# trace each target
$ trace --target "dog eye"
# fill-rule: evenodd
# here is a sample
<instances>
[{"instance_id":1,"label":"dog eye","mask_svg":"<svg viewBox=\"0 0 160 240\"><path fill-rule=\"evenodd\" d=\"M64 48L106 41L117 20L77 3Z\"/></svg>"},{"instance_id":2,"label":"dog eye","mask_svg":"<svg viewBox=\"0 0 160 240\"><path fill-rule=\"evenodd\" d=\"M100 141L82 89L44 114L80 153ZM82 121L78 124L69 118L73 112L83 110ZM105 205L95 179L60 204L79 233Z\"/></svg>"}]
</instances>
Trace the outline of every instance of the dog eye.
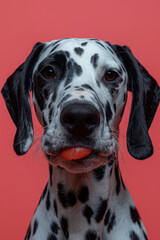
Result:
<instances>
[{"instance_id":1,"label":"dog eye","mask_svg":"<svg viewBox=\"0 0 160 240\"><path fill-rule=\"evenodd\" d=\"M42 74L45 78L50 79L54 78L55 77L55 73L53 68L49 66L45 67L42 71Z\"/></svg>"},{"instance_id":2,"label":"dog eye","mask_svg":"<svg viewBox=\"0 0 160 240\"><path fill-rule=\"evenodd\" d=\"M107 72L104 77L106 81L111 81L115 80L118 76L118 73L114 71L111 70Z\"/></svg>"}]
</instances>

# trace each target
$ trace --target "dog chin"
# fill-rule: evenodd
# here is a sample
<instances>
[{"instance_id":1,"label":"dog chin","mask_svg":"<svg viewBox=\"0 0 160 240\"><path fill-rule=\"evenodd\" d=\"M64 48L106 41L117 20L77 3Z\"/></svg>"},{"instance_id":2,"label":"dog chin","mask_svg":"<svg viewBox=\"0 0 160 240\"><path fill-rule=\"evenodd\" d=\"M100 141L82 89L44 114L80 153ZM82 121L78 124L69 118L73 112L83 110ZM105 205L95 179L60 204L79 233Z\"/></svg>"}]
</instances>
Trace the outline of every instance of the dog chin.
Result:
<instances>
[{"instance_id":1,"label":"dog chin","mask_svg":"<svg viewBox=\"0 0 160 240\"><path fill-rule=\"evenodd\" d=\"M73 160L66 160L62 158L58 155L47 155L47 158L49 162L53 167L57 167L58 166L64 169L69 172L74 173L86 173L91 171L101 166L105 165L108 161L108 155L99 153L93 153L86 157L81 159Z\"/></svg>"}]
</instances>

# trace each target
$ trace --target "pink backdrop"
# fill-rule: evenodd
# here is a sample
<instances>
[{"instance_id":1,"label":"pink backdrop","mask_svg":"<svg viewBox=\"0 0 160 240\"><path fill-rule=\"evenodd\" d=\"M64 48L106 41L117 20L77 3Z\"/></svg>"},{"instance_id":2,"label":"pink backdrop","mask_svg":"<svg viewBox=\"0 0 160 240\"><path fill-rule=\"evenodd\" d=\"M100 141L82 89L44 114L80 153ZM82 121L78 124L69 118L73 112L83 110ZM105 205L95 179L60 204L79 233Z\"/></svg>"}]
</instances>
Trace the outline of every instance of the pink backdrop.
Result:
<instances>
[{"instance_id":1,"label":"pink backdrop","mask_svg":"<svg viewBox=\"0 0 160 240\"><path fill-rule=\"evenodd\" d=\"M136 0L132 1L124 0L114 0L110 1L104 0L95 1L91 0L76 0L60 1L48 0L44 1L40 0L2 0L0 8L0 22L1 26L0 43L0 64L1 68L0 89L7 78L25 59L31 50L32 46L38 41L47 41L60 38L68 37L97 38L115 43L128 45L137 57L160 84L159 62L160 50L160 15L159 11L160 7L160 2L157 0ZM22 240L48 177L48 171L47 164L41 152L35 149L39 148L35 146L24 156L19 158L13 151L12 144L15 132L15 128L6 109L4 102L0 96L1 121L0 128L1 163L0 174L0 187L1 191L0 200L0 239L10 240L11 239ZM160 206L160 143L160 128L159 124L160 114L159 108L150 130L150 135L152 139L155 151L153 156L145 161L138 161L133 159L126 151L125 136L130 108L130 100L127 105L121 127L120 141L123 151L124 159L120 158L120 164L125 182L129 189L139 211L148 232L149 240L160 240L159 224ZM36 138L40 136L40 128L33 112L34 117L35 133Z\"/></svg>"}]
</instances>

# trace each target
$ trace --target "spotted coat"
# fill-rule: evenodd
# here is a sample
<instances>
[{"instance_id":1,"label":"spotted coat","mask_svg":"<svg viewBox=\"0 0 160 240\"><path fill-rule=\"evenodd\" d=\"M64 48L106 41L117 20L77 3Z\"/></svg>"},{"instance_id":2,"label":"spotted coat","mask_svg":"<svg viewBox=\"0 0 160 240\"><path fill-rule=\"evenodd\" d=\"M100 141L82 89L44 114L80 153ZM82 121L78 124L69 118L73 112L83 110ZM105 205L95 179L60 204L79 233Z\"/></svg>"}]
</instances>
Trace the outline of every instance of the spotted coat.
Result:
<instances>
[{"instance_id":1,"label":"spotted coat","mask_svg":"<svg viewBox=\"0 0 160 240\"><path fill-rule=\"evenodd\" d=\"M131 91L133 96L131 114L127 134L127 143L129 154L138 159L144 159L152 155L152 145L147 131L153 119L160 97L159 87L155 81L133 55L128 47L115 45L95 39L62 39L44 43L37 43L26 61L8 79L3 89L2 93L13 121L17 127L17 131L14 142L14 148L17 154L21 155L27 152L33 142L33 127L30 106L30 91L33 91L33 101L37 117L44 130L41 142L43 151L49 163L49 180L43 192L26 234L25 240L148 240L146 231L132 199L122 179L118 162L118 142L119 124L122 117L127 99L127 90ZM60 156L61 152L66 148L80 147L92 149L91 154L81 159L67 161Z\"/></svg>"}]
</instances>

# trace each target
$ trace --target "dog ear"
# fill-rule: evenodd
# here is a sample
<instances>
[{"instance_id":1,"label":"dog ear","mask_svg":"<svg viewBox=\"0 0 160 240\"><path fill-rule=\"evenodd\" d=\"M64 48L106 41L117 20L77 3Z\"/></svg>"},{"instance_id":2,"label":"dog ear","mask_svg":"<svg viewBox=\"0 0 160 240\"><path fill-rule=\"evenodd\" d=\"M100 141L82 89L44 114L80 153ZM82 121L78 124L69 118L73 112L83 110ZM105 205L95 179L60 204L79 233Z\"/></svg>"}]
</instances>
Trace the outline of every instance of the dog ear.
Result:
<instances>
[{"instance_id":1,"label":"dog ear","mask_svg":"<svg viewBox=\"0 0 160 240\"><path fill-rule=\"evenodd\" d=\"M33 141L34 134L33 131L33 126L31 113L30 100L30 92L32 88L32 76L34 65L40 54L43 48L43 43L37 43L34 47L32 51L24 63L18 67L16 71L8 78L2 89L2 94L9 112L11 117L17 128L16 134L14 140L14 150L18 155L22 155L26 153L29 149Z\"/></svg>"},{"instance_id":2,"label":"dog ear","mask_svg":"<svg viewBox=\"0 0 160 240\"><path fill-rule=\"evenodd\" d=\"M139 62L133 55L129 48L126 46L122 46L114 45L114 49L120 59L123 63L128 75L128 88L132 93L132 103L131 110L127 132L127 147L130 154L133 157L140 160L145 159L149 157L153 154L153 148L151 140L148 133L148 130L151 124L155 114L160 101L160 88L155 80Z\"/></svg>"}]
</instances>

